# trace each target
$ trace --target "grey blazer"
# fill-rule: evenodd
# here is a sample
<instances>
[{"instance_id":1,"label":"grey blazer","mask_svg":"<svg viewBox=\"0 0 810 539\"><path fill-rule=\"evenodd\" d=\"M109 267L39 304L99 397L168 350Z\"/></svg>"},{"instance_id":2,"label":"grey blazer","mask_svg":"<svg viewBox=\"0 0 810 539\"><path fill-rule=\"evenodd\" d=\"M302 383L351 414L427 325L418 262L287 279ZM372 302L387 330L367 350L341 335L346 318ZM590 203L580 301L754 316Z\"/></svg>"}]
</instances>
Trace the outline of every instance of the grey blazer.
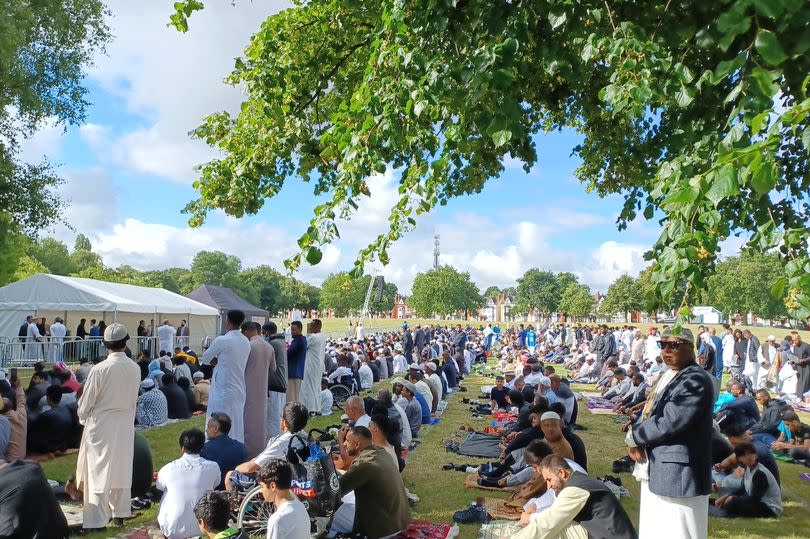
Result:
<instances>
[{"instance_id":1,"label":"grey blazer","mask_svg":"<svg viewBox=\"0 0 810 539\"><path fill-rule=\"evenodd\" d=\"M670 383L647 419L632 426L632 436L637 445L646 449L649 462L649 490L657 495L673 497L690 497L709 494L711 490L711 457L712 415L714 395L713 383L710 377L697 363L683 368Z\"/></svg>"}]
</instances>

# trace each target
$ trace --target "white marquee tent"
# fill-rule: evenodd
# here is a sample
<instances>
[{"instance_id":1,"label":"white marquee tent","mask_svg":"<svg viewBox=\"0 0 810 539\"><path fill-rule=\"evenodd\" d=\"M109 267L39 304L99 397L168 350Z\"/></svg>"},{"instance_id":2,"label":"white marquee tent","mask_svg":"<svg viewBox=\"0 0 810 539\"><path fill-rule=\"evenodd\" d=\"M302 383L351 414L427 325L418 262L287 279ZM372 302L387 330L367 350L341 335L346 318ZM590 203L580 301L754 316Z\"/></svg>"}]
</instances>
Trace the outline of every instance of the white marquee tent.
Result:
<instances>
[{"instance_id":1,"label":"white marquee tent","mask_svg":"<svg viewBox=\"0 0 810 539\"><path fill-rule=\"evenodd\" d=\"M56 316L62 317L70 335L74 335L81 318L103 320L108 324L115 322L123 323L134 338L139 320L145 320L147 325L154 318L157 327L163 318L168 318L176 328L182 318L188 321L193 345L198 345L196 341L207 335L217 335L219 326L219 310L164 289L106 282L92 279L68 277L46 274L37 274L0 288L0 337L15 337L27 315L45 316L50 324Z\"/></svg>"}]
</instances>

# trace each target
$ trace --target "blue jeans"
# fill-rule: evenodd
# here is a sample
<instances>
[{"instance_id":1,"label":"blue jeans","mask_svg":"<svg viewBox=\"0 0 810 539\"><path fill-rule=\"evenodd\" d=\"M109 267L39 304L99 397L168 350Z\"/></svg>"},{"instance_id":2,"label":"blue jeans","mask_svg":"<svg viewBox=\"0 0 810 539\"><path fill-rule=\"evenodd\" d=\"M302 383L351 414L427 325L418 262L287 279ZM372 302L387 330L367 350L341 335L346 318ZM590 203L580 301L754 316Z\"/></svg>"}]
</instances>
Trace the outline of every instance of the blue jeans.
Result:
<instances>
[{"instance_id":1,"label":"blue jeans","mask_svg":"<svg viewBox=\"0 0 810 539\"><path fill-rule=\"evenodd\" d=\"M758 433L752 435L753 440L759 441L765 445L770 448L772 444L777 439L772 435L768 433Z\"/></svg>"}]
</instances>

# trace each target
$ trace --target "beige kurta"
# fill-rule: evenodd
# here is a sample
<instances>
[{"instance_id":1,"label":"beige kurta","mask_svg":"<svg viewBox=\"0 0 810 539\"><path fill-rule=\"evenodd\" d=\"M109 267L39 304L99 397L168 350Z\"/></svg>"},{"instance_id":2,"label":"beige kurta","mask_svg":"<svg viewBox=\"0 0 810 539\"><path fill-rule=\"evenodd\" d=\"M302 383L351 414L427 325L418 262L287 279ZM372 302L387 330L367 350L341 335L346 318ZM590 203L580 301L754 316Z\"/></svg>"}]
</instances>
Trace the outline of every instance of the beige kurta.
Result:
<instances>
[{"instance_id":1,"label":"beige kurta","mask_svg":"<svg viewBox=\"0 0 810 539\"><path fill-rule=\"evenodd\" d=\"M275 371L276 367L274 349L259 335L250 338L250 351L245 371L246 396L244 414L245 444L247 448L249 458L253 458L263 450L267 443L266 406L268 391L268 381L269 373Z\"/></svg>"},{"instance_id":2,"label":"beige kurta","mask_svg":"<svg viewBox=\"0 0 810 539\"><path fill-rule=\"evenodd\" d=\"M122 352L113 352L108 355L107 359L96 365L91 370L85 383L83 393L78 402L78 417L84 427L77 464L76 481L78 489L86 493L102 493L114 489L130 489L132 477L134 422L140 377L140 368Z\"/></svg>"}]
</instances>

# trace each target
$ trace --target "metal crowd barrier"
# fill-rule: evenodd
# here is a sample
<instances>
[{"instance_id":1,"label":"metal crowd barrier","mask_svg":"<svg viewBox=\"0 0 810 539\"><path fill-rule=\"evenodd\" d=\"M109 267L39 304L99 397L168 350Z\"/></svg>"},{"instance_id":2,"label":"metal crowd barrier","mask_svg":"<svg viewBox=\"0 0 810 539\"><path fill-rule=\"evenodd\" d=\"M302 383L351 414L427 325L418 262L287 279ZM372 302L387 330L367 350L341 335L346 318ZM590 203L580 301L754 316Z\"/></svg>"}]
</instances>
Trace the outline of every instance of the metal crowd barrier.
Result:
<instances>
[{"instance_id":1,"label":"metal crowd barrier","mask_svg":"<svg viewBox=\"0 0 810 539\"><path fill-rule=\"evenodd\" d=\"M81 358L86 358L91 361L98 357L106 357L107 351L102 339L98 337L91 337L87 339L80 339L73 337L58 338L48 337L35 340L24 337L7 338L3 336L0 340L0 365L31 366L40 361L51 363L62 361L69 363L78 363ZM149 352L150 357L157 357L163 346L168 346L168 352L173 354L175 347L191 346L196 341L194 336L176 337L169 343L161 343L157 337L131 337L128 344L134 358L142 352Z\"/></svg>"}]
</instances>

